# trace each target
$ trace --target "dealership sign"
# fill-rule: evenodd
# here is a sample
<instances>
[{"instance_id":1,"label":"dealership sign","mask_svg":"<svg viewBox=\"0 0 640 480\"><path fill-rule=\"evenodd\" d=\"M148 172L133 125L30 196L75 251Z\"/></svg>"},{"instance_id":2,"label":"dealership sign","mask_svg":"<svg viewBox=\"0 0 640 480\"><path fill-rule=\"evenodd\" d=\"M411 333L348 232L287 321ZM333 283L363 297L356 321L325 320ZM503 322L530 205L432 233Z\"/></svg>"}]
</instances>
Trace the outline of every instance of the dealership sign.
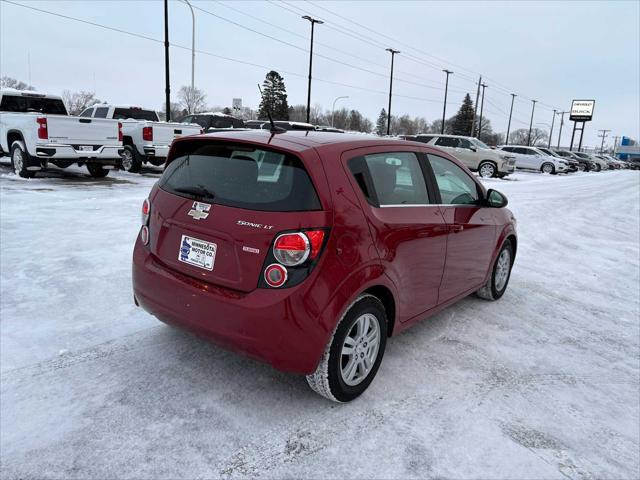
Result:
<instances>
[{"instance_id":1,"label":"dealership sign","mask_svg":"<svg viewBox=\"0 0 640 480\"><path fill-rule=\"evenodd\" d=\"M595 102L595 100L573 100L570 113L570 121L582 122L591 121L592 119Z\"/></svg>"}]
</instances>

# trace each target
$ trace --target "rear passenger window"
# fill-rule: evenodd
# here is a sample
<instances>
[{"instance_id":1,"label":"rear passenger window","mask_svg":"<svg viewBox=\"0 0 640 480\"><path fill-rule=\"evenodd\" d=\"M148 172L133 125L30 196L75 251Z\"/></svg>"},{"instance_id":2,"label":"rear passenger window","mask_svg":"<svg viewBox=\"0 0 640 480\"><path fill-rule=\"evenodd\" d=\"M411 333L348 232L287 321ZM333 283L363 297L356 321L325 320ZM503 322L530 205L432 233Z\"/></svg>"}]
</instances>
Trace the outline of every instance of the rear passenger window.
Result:
<instances>
[{"instance_id":1,"label":"rear passenger window","mask_svg":"<svg viewBox=\"0 0 640 480\"><path fill-rule=\"evenodd\" d=\"M433 170L438 188L440 192L442 204L476 204L479 199L478 187L474 180L461 168L457 165L449 160L436 155L429 154L428 159Z\"/></svg>"},{"instance_id":2,"label":"rear passenger window","mask_svg":"<svg viewBox=\"0 0 640 480\"><path fill-rule=\"evenodd\" d=\"M377 206L418 205L429 204L429 198L423 173L417 155L410 152L392 152L366 155L352 160L349 164L351 170L365 196L372 203Z\"/></svg>"},{"instance_id":3,"label":"rear passenger window","mask_svg":"<svg viewBox=\"0 0 640 480\"><path fill-rule=\"evenodd\" d=\"M94 114L94 118L107 118L108 111L108 107L97 107Z\"/></svg>"},{"instance_id":4,"label":"rear passenger window","mask_svg":"<svg viewBox=\"0 0 640 480\"><path fill-rule=\"evenodd\" d=\"M458 138L448 137L447 137L440 137L435 143L436 146L448 147L457 148L459 143Z\"/></svg>"},{"instance_id":5,"label":"rear passenger window","mask_svg":"<svg viewBox=\"0 0 640 480\"><path fill-rule=\"evenodd\" d=\"M252 210L289 212L294 211L320 210L321 206L313 184L301 160L294 156L272 151L232 144L191 142L176 145L176 157L168 165L159 183L160 188L173 194L189 198L200 199L211 203Z\"/></svg>"}]
</instances>

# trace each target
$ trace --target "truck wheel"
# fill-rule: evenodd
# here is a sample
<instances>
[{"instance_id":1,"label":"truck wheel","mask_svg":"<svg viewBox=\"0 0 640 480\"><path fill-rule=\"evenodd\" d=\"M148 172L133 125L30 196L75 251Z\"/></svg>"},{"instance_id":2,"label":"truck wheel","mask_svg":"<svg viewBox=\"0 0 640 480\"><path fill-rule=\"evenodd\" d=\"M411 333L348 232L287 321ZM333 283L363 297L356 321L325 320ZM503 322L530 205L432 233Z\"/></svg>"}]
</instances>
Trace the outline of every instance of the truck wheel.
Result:
<instances>
[{"instance_id":1,"label":"truck wheel","mask_svg":"<svg viewBox=\"0 0 640 480\"><path fill-rule=\"evenodd\" d=\"M375 377L384 354L387 337L387 320L384 307L378 298L371 295L362 295L352 304L340 320L333 335L328 344L315 372L306 377L308 384L314 391L330 400L338 402L348 402L356 398L366 390Z\"/></svg>"},{"instance_id":2,"label":"truck wheel","mask_svg":"<svg viewBox=\"0 0 640 480\"><path fill-rule=\"evenodd\" d=\"M121 164L123 169L128 172L133 173L139 173L141 169L142 165L142 161L135 148L130 145L125 145L121 157Z\"/></svg>"},{"instance_id":3,"label":"truck wheel","mask_svg":"<svg viewBox=\"0 0 640 480\"><path fill-rule=\"evenodd\" d=\"M489 161L485 161L479 165L478 170L480 177L487 178L496 177L497 169L495 164Z\"/></svg>"},{"instance_id":4,"label":"truck wheel","mask_svg":"<svg viewBox=\"0 0 640 480\"><path fill-rule=\"evenodd\" d=\"M94 178L102 178L107 176L109 172L109 170L104 168L103 167L102 165L95 163L87 163L87 168L90 175Z\"/></svg>"},{"instance_id":5,"label":"truck wheel","mask_svg":"<svg viewBox=\"0 0 640 480\"><path fill-rule=\"evenodd\" d=\"M18 175L23 178L31 178L35 177L36 173L35 171L30 171L26 169L26 165L28 164L30 157L28 153L23 149L22 145L18 142L14 142L11 148L11 161L14 172Z\"/></svg>"}]
</instances>

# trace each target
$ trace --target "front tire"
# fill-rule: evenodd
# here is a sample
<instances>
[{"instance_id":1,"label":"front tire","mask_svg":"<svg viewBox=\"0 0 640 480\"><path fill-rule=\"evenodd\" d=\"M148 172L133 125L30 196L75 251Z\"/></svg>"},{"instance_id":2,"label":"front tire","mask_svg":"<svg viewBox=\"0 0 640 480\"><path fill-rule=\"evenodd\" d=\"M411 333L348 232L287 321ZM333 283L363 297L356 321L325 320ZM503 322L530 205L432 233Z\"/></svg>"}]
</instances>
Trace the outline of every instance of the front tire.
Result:
<instances>
[{"instance_id":1,"label":"front tire","mask_svg":"<svg viewBox=\"0 0 640 480\"><path fill-rule=\"evenodd\" d=\"M123 149L122 157L121 161L121 165L124 170L131 173L139 173L142 167L142 161L136 150L134 146L129 145L125 145Z\"/></svg>"},{"instance_id":2,"label":"front tire","mask_svg":"<svg viewBox=\"0 0 640 480\"><path fill-rule=\"evenodd\" d=\"M507 288L513 263L513 248L510 241L506 241L499 253L494 264L491 275L486 284L481 289L476 292L477 296L483 299L493 301L497 300L502 297Z\"/></svg>"},{"instance_id":3,"label":"front tire","mask_svg":"<svg viewBox=\"0 0 640 480\"><path fill-rule=\"evenodd\" d=\"M371 295L362 295L349 307L339 322L333 335L328 344L315 372L306 377L309 386L317 393L332 401L341 402L348 402L356 398L366 390L376 375L384 354L387 337L387 320L384 307L378 298Z\"/></svg>"},{"instance_id":4,"label":"front tire","mask_svg":"<svg viewBox=\"0 0 640 480\"><path fill-rule=\"evenodd\" d=\"M19 142L14 142L11 148L11 160L12 168L15 174L23 178L34 178L37 172L27 170L26 166L29 162L30 157L29 155Z\"/></svg>"},{"instance_id":5,"label":"front tire","mask_svg":"<svg viewBox=\"0 0 640 480\"><path fill-rule=\"evenodd\" d=\"M543 165L541 167L541 172L544 173L551 174L555 174L555 166L551 163L543 163Z\"/></svg>"},{"instance_id":6,"label":"front tire","mask_svg":"<svg viewBox=\"0 0 640 480\"><path fill-rule=\"evenodd\" d=\"M103 167L102 165L94 163L89 163L86 165L89 173L93 178L102 178L106 177L109 173L109 170L104 168Z\"/></svg>"},{"instance_id":7,"label":"front tire","mask_svg":"<svg viewBox=\"0 0 640 480\"><path fill-rule=\"evenodd\" d=\"M480 164L478 168L478 172L481 177L486 178L490 178L495 177L497 173L497 169L495 164L489 161L485 161Z\"/></svg>"}]
</instances>

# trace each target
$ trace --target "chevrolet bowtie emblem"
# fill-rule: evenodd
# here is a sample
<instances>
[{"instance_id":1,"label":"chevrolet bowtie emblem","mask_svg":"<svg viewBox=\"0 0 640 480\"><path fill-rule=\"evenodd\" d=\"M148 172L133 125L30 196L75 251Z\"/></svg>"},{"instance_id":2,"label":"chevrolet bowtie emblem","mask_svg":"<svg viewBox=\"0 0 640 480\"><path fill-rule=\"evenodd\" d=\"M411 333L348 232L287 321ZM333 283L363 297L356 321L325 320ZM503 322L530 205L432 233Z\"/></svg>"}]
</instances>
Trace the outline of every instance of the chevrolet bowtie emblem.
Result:
<instances>
[{"instance_id":1,"label":"chevrolet bowtie emblem","mask_svg":"<svg viewBox=\"0 0 640 480\"><path fill-rule=\"evenodd\" d=\"M206 219L208 216L211 208L210 204L203 203L194 201L191 209L188 213L188 215L193 217L195 220Z\"/></svg>"}]
</instances>

